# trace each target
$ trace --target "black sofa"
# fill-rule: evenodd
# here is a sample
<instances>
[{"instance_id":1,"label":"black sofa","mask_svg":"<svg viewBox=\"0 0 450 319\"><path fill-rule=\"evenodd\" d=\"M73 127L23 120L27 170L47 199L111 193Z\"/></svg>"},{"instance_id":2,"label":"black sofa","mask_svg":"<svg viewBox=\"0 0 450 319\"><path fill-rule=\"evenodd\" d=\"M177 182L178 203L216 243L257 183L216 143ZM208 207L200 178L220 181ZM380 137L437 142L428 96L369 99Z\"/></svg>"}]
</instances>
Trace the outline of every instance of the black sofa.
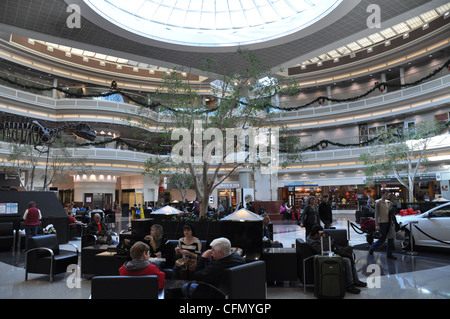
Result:
<instances>
[{"instance_id":1,"label":"black sofa","mask_svg":"<svg viewBox=\"0 0 450 319\"><path fill-rule=\"evenodd\" d=\"M225 270L218 288L227 295L229 299L266 299L266 266L264 261L259 260L236 266L225 269Z\"/></svg>"},{"instance_id":2,"label":"black sofa","mask_svg":"<svg viewBox=\"0 0 450 319\"><path fill-rule=\"evenodd\" d=\"M13 248L14 244L14 237L13 222L0 222L0 251L5 251L10 250Z\"/></svg>"},{"instance_id":3,"label":"black sofa","mask_svg":"<svg viewBox=\"0 0 450 319\"><path fill-rule=\"evenodd\" d=\"M72 264L77 265L78 263L78 249L75 245L69 244L67 245L72 245L76 251L60 250L57 236L53 234L50 235L45 235L32 237L28 239L28 249L26 253L25 270L25 280L28 280L28 273L46 274L50 275L50 281L53 282L55 274L64 273L67 271L67 267Z\"/></svg>"},{"instance_id":4,"label":"black sofa","mask_svg":"<svg viewBox=\"0 0 450 319\"><path fill-rule=\"evenodd\" d=\"M297 238L296 241L297 263L297 273L299 281L305 286L314 284L314 277L313 258L314 254L310 246L301 238Z\"/></svg>"}]
</instances>

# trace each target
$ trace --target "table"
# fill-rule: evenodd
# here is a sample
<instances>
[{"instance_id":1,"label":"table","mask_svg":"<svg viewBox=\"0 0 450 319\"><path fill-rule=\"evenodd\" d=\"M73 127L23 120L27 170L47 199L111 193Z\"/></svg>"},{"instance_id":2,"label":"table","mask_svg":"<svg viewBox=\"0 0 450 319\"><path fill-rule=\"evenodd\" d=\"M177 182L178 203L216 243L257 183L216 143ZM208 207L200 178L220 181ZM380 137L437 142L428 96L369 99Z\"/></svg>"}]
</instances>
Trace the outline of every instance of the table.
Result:
<instances>
[{"instance_id":1,"label":"table","mask_svg":"<svg viewBox=\"0 0 450 319\"><path fill-rule=\"evenodd\" d=\"M164 290L164 299L183 299L182 289L183 285L193 281L184 280L166 279Z\"/></svg>"},{"instance_id":2,"label":"table","mask_svg":"<svg viewBox=\"0 0 450 319\"><path fill-rule=\"evenodd\" d=\"M296 248L265 248L261 257L261 259L265 261L266 265L266 281L269 282L292 281L298 281L297 266L297 259Z\"/></svg>"},{"instance_id":3,"label":"table","mask_svg":"<svg viewBox=\"0 0 450 319\"><path fill-rule=\"evenodd\" d=\"M81 251L81 272L82 276L89 275L94 275L95 273L95 256L100 253L104 252L108 250L115 249L116 245L96 244L95 245L87 246L82 248Z\"/></svg>"},{"instance_id":4,"label":"table","mask_svg":"<svg viewBox=\"0 0 450 319\"><path fill-rule=\"evenodd\" d=\"M119 268L127 261L127 257L121 256L114 252L110 252L106 251L95 255L94 261L95 265L95 276L109 276L120 275Z\"/></svg>"}]
</instances>

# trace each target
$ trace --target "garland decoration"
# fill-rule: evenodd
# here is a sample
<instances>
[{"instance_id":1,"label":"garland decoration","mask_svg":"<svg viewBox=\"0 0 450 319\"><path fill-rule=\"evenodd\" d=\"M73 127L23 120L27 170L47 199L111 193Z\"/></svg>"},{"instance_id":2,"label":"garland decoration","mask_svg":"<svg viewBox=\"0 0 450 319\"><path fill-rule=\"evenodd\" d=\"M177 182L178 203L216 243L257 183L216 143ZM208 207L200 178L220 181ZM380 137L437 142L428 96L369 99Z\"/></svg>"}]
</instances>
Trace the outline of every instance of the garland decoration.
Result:
<instances>
[{"instance_id":1,"label":"garland decoration","mask_svg":"<svg viewBox=\"0 0 450 319\"><path fill-rule=\"evenodd\" d=\"M298 110L318 104L321 105L328 101L336 103L344 103L353 102L364 98L373 92L377 90L381 92L389 88L404 88L418 85L425 81L430 79L446 68L450 71L450 59L441 66L426 76L416 81L403 84L392 84L385 82L379 82L375 83L374 87L364 93L354 97L342 99L329 98L328 96L320 96L313 100L305 104L299 106L293 107L283 107L271 105L272 108L284 111L294 111ZM279 93L283 94L283 89ZM292 92L288 93L292 95Z\"/></svg>"},{"instance_id":2,"label":"garland decoration","mask_svg":"<svg viewBox=\"0 0 450 319\"><path fill-rule=\"evenodd\" d=\"M416 81L403 84L393 84L385 82L379 82L375 83L374 87L362 94L353 97L342 99L329 98L328 96L320 96L313 100L305 104L294 107L283 107L274 105L268 102L263 102L260 108L271 108L283 111L294 111L316 105L321 105L328 101L336 103L344 103L353 102L364 98L376 90L383 92L387 89L392 88L404 88L418 85L425 81L430 79L446 68L450 71L450 58L441 66L426 76ZM4 81L13 85L18 86L26 90L47 91L56 90L65 94L69 97L76 98L86 98L105 97L116 94L120 94L137 105L156 111L157 107L161 106L162 104L158 102L150 102L146 98L138 99L121 90L117 89L117 86L111 86L110 91L96 94L84 94L80 88L76 92L72 92L67 88L65 89L57 87L39 87L32 85L18 83L17 81L13 81L2 75L0 75L0 80ZM299 91L298 85L295 89L289 88L280 90L276 93L293 95ZM217 106L212 108L202 110L198 110L198 113L208 113L216 111L221 106ZM174 112L180 112L182 111L166 106L157 112L163 112L167 111ZM240 101L240 104L247 105L245 101Z\"/></svg>"},{"instance_id":3,"label":"garland decoration","mask_svg":"<svg viewBox=\"0 0 450 319\"><path fill-rule=\"evenodd\" d=\"M310 146L301 149L302 153L304 151L317 151L325 149L328 145L331 145L344 148L351 147L360 147L364 145L362 144L369 144L376 141L381 137L382 137L383 133L381 133L376 136L370 139L356 143L348 143L346 144L335 142L328 140L322 140ZM442 130L446 129L450 127L450 121L449 121L444 124L441 127ZM422 135L426 135L430 133L431 132L427 132ZM421 138L421 136L416 136L416 138Z\"/></svg>"},{"instance_id":4,"label":"garland decoration","mask_svg":"<svg viewBox=\"0 0 450 319\"><path fill-rule=\"evenodd\" d=\"M381 137L382 137L383 133L381 133L376 136L370 139L356 143L347 143L347 144L336 142L330 140L324 139L314 144L307 147L302 148L300 152L311 151L318 151L326 149L330 145L332 145L340 148L359 147L364 146L364 144L369 144L376 141ZM77 144L76 146L79 147L99 146L114 142L120 143L125 145L133 149L144 152L155 153L155 147L148 146L144 146L142 141L134 143L123 139L119 137L108 139L103 141L89 142ZM446 129L450 127L450 121L442 125L440 129ZM417 136L417 138L421 138L421 136ZM425 132L424 135L428 135ZM286 150L280 150L283 151L288 151Z\"/></svg>"}]
</instances>

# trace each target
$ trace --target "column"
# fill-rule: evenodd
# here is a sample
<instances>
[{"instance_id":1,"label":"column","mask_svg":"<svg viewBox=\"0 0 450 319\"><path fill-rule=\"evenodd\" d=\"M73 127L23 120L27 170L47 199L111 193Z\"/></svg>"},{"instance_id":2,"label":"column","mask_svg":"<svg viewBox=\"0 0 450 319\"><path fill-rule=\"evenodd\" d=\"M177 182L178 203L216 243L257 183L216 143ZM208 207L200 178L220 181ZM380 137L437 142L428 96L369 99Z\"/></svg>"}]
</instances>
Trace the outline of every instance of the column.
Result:
<instances>
[{"instance_id":1,"label":"column","mask_svg":"<svg viewBox=\"0 0 450 319\"><path fill-rule=\"evenodd\" d=\"M331 99L331 86L327 86L327 97ZM328 101L328 105L331 105L331 101Z\"/></svg>"},{"instance_id":2,"label":"column","mask_svg":"<svg viewBox=\"0 0 450 319\"><path fill-rule=\"evenodd\" d=\"M253 173L252 169L248 168L243 168L238 170L241 193L241 200L244 206L245 209L246 205L246 196L250 195L251 196L251 200L254 201L255 200L255 196L254 189L252 185L252 177Z\"/></svg>"},{"instance_id":3,"label":"column","mask_svg":"<svg viewBox=\"0 0 450 319\"><path fill-rule=\"evenodd\" d=\"M387 74L383 73L381 75L381 81L382 83L386 83L387 82L386 79L386 75ZM387 87L384 87L384 89L383 93L387 93Z\"/></svg>"},{"instance_id":4,"label":"column","mask_svg":"<svg viewBox=\"0 0 450 319\"><path fill-rule=\"evenodd\" d=\"M404 68L400 68L399 70L400 74L400 84L403 85L405 84L405 72Z\"/></svg>"}]
</instances>

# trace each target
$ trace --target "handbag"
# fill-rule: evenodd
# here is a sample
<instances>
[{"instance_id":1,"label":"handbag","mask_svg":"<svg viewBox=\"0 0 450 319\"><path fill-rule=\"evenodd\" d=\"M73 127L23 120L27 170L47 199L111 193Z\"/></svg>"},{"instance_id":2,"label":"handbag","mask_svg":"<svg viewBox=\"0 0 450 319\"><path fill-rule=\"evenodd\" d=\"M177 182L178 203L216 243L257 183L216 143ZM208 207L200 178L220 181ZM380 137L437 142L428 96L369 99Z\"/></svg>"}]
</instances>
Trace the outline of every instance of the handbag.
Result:
<instances>
[{"instance_id":1,"label":"handbag","mask_svg":"<svg viewBox=\"0 0 450 319\"><path fill-rule=\"evenodd\" d=\"M197 259L191 258L180 258L175 261L175 265L180 268L181 271L195 272L194 271L197 265Z\"/></svg>"},{"instance_id":2,"label":"handbag","mask_svg":"<svg viewBox=\"0 0 450 319\"><path fill-rule=\"evenodd\" d=\"M349 259L354 261L355 259L355 257L353 251L353 247L349 246L344 246L346 247L340 246L335 246L334 248L334 252L342 257L344 257L349 258Z\"/></svg>"}]
</instances>

